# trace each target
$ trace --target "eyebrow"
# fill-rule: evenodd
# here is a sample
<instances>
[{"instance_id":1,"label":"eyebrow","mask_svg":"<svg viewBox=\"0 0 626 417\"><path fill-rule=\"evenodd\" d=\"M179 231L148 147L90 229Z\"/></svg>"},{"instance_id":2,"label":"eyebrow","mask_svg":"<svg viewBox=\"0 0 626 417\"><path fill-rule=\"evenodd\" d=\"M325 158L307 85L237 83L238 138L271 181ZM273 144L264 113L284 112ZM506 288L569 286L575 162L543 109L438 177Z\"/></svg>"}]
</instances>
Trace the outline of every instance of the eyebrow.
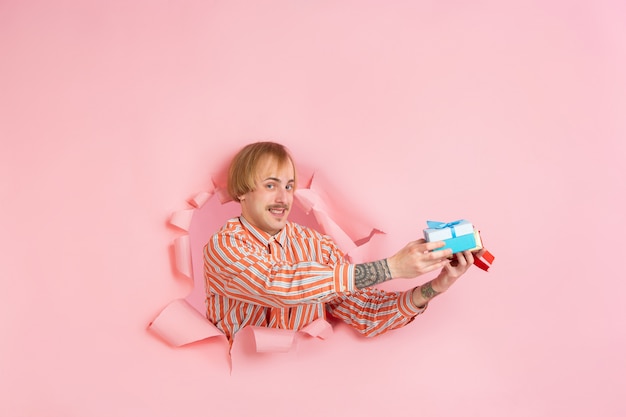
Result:
<instances>
[{"instance_id":1,"label":"eyebrow","mask_svg":"<svg viewBox=\"0 0 626 417\"><path fill-rule=\"evenodd\" d=\"M278 178L274 177L268 177L263 180L264 181L271 181L280 182L282 181ZM295 182L295 179L291 179L286 182L288 183Z\"/></svg>"}]
</instances>

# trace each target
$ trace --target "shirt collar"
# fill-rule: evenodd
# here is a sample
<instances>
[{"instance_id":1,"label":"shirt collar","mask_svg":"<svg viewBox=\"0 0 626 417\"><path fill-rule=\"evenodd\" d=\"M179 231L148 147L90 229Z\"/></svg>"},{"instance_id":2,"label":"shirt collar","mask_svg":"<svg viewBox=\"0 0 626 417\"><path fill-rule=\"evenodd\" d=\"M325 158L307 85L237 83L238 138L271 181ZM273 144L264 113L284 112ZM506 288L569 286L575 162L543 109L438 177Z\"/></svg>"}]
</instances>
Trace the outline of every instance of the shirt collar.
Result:
<instances>
[{"instance_id":1,"label":"shirt collar","mask_svg":"<svg viewBox=\"0 0 626 417\"><path fill-rule=\"evenodd\" d=\"M287 237L287 233L286 229L291 225L287 222L286 226L282 229L275 235L271 235L261 230L254 226L250 223L242 216L240 216L239 219L242 225L256 238L263 244L267 247L273 239L283 248Z\"/></svg>"}]
</instances>

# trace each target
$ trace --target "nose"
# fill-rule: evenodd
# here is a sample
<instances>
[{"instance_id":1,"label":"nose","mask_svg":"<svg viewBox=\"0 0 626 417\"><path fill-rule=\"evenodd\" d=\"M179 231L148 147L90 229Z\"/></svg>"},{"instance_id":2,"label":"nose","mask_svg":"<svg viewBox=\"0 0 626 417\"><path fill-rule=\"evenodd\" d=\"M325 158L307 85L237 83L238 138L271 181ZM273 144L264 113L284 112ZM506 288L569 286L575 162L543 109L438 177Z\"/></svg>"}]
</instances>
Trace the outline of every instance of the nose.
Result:
<instances>
[{"instance_id":1,"label":"nose","mask_svg":"<svg viewBox=\"0 0 626 417\"><path fill-rule=\"evenodd\" d=\"M281 203L286 203L288 199L288 191L284 188L280 187L277 192L275 196L275 198L276 202Z\"/></svg>"},{"instance_id":2,"label":"nose","mask_svg":"<svg viewBox=\"0 0 626 417\"><path fill-rule=\"evenodd\" d=\"M276 195L276 201L279 202L284 202L286 193L286 189L285 191L284 188L280 187L277 192Z\"/></svg>"}]
</instances>

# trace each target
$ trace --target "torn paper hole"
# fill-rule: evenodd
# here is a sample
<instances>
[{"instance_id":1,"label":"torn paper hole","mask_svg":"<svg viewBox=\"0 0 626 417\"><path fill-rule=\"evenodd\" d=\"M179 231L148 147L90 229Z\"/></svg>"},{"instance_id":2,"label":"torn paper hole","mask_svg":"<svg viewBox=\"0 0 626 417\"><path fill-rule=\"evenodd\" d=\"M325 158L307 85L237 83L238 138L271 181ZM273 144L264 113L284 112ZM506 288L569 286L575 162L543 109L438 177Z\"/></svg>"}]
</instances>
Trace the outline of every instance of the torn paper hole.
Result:
<instances>
[{"instance_id":1,"label":"torn paper hole","mask_svg":"<svg viewBox=\"0 0 626 417\"><path fill-rule=\"evenodd\" d=\"M240 204L226 198L225 189L215 186L209 190L201 192L189 201L190 207L175 213L171 216L170 223L186 233L174 239L175 261L176 270L193 282L193 289L184 299L177 299L168 304L149 325L149 329L155 333L172 346L181 346L201 340L226 337L206 317L205 293L203 267L203 248L212 235L220 229L229 219L240 215ZM290 214L290 220L331 236L344 253L352 258L357 263L361 248L382 231L356 223L352 212L341 213L336 209L331 209L323 197L322 186L311 176L308 187L297 189L294 198L294 205ZM292 350L297 333L326 340L332 333L332 327L326 320L318 319L297 332L267 328L252 328L257 352L284 352ZM345 230L351 230L352 236Z\"/></svg>"}]
</instances>

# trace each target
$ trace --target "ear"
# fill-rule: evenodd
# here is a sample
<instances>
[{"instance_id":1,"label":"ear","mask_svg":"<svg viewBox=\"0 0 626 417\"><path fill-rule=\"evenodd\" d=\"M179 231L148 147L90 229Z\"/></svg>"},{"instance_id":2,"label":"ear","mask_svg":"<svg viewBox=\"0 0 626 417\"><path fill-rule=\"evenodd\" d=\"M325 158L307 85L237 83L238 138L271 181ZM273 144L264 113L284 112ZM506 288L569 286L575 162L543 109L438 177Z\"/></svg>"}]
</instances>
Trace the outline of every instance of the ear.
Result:
<instances>
[{"instance_id":1,"label":"ear","mask_svg":"<svg viewBox=\"0 0 626 417\"><path fill-rule=\"evenodd\" d=\"M243 201L245 199L245 195L241 195L243 196L238 196L237 199L239 202Z\"/></svg>"}]
</instances>

